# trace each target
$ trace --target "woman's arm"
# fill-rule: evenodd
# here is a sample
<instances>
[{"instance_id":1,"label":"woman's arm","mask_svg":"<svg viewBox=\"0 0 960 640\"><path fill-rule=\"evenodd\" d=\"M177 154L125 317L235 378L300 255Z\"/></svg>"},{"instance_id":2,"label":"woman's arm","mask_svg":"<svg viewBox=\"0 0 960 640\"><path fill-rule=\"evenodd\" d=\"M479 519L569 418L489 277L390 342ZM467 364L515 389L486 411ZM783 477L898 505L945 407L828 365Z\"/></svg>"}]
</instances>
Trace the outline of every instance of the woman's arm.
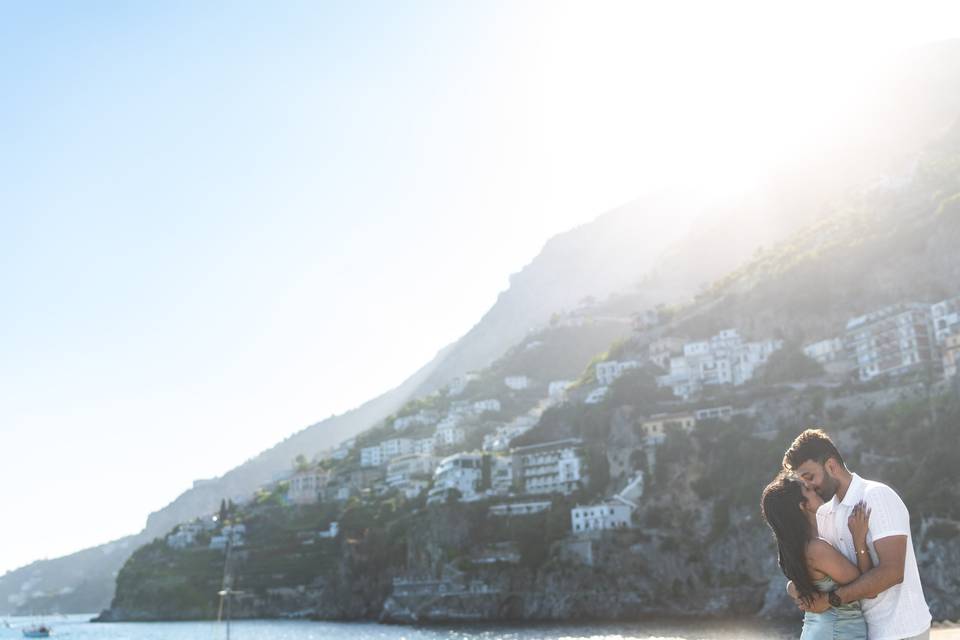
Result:
<instances>
[{"instance_id":1,"label":"woman's arm","mask_svg":"<svg viewBox=\"0 0 960 640\"><path fill-rule=\"evenodd\" d=\"M854 507L853 511L848 519L848 527L852 535L857 556L857 564L861 574L865 574L873 568L873 562L867 544L867 533L869 522L870 510L862 500Z\"/></svg>"},{"instance_id":2,"label":"woman's arm","mask_svg":"<svg viewBox=\"0 0 960 640\"><path fill-rule=\"evenodd\" d=\"M828 576L839 585L847 584L856 580L861 574L860 569L854 565L835 548L824 540L818 539L809 543L807 555L807 561L810 568Z\"/></svg>"},{"instance_id":3,"label":"woman's arm","mask_svg":"<svg viewBox=\"0 0 960 640\"><path fill-rule=\"evenodd\" d=\"M849 584L874 567L866 542L870 511L862 501L855 506L848 520L848 526L852 534L857 554L857 565L855 566L835 548L824 540L819 539L812 542L808 548L808 563L811 568L828 576L839 585Z\"/></svg>"}]
</instances>

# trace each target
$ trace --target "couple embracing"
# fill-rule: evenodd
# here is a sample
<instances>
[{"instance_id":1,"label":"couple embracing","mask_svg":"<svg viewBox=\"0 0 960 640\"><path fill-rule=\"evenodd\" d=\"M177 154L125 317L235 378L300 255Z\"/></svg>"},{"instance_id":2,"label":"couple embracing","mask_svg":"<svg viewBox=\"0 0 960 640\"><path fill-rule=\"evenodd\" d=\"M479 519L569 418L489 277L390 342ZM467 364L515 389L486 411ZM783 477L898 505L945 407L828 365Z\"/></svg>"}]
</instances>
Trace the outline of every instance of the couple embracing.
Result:
<instances>
[{"instance_id":1,"label":"couple embracing","mask_svg":"<svg viewBox=\"0 0 960 640\"><path fill-rule=\"evenodd\" d=\"M932 619L923 593L912 541L908 510L896 492L882 483L864 479L848 470L833 441L821 430L808 429L798 436L783 457L783 471L764 489L761 502L762 514L777 539L780 566L788 580L788 593L805 613L801 640L927 640Z\"/></svg>"}]
</instances>

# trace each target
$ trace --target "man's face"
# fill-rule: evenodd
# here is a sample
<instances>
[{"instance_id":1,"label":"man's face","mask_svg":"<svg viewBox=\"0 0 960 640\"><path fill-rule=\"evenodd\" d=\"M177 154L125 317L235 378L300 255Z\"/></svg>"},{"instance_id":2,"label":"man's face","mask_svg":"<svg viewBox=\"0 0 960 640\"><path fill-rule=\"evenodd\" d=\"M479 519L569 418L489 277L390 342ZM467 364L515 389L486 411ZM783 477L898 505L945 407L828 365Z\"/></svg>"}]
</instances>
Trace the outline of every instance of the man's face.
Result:
<instances>
[{"instance_id":1,"label":"man's face","mask_svg":"<svg viewBox=\"0 0 960 640\"><path fill-rule=\"evenodd\" d=\"M813 460L807 460L799 466L796 470L798 476L825 501L831 500L836 493L838 486L838 482L830 473L825 465Z\"/></svg>"}]
</instances>

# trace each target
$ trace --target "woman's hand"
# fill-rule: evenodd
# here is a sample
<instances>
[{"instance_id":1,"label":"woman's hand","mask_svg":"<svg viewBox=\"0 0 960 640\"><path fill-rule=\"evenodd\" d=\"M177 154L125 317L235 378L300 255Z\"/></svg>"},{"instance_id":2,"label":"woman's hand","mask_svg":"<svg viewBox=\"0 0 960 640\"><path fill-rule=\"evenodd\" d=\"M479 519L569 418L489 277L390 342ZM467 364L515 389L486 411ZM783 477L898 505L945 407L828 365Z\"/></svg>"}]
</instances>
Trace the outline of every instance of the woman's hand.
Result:
<instances>
[{"instance_id":1,"label":"woman's hand","mask_svg":"<svg viewBox=\"0 0 960 640\"><path fill-rule=\"evenodd\" d=\"M860 501L854 508L848 519L848 527L852 535L858 549L865 547L869 522L870 510L864 501Z\"/></svg>"}]
</instances>

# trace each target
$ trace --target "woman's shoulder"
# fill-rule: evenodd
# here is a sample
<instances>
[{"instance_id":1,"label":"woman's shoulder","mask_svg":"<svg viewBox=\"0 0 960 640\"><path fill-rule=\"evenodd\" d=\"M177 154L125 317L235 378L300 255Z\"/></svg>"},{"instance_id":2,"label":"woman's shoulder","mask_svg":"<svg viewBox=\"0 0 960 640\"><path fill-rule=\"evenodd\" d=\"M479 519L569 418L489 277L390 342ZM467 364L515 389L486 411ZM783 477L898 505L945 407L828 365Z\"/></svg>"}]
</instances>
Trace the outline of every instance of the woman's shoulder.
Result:
<instances>
[{"instance_id":1,"label":"woman's shoulder","mask_svg":"<svg viewBox=\"0 0 960 640\"><path fill-rule=\"evenodd\" d=\"M822 538L814 538L807 543L805 553L805 557L809 572L811 577L815 582L823 579L829 576L817 567L823 567L829 559L827 555L834 551L832 545Z\"/></svg>"},{"instance_id":2,"label":"woman's shoulder","mask_svg":"<svg viewBox=\"0 0 960 640\"><path fill-rule=\"evenodd\" d=\"M812 539L807 543L806 551L807 557L814 558L823 557L824 554L831 553L834 549L832 545L829 542L822 538L817 537Z\"/></svg>"}]
</instances>

